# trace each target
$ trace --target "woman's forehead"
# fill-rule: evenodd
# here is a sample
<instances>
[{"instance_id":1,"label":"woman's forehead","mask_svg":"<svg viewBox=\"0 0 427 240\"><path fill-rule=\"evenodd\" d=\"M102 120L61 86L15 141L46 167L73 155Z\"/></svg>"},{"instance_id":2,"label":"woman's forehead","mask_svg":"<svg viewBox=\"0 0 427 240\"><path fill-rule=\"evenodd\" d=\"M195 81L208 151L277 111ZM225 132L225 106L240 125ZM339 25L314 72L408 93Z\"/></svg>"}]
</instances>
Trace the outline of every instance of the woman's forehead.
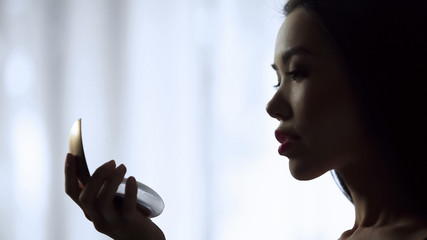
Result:
<instances>
[{"instance_id":1,"label":"woman's forehead","mask_svg":"<svg viewBox=\"0 0 427 240\"><path fill-rule=\"evenodd\" d=\"M320 53L326 49L330 43L326 37L325 33L322 27L315 17L310 14L304 8L300 7L290 13L282 25L280 29L277 37L276 46L276 57L277 57L290 49L298 47L307 49L316 54Z\"/></svg>"}]
</instances>

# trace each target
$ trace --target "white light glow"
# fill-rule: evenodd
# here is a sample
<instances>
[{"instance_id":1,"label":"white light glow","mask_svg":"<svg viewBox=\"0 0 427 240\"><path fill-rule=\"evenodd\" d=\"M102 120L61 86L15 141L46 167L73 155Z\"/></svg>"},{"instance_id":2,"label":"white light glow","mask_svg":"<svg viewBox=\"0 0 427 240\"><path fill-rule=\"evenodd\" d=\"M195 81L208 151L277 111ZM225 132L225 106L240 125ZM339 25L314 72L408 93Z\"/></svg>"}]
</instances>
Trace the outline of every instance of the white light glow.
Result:
<instances>
[{"instance_id":1,"label":"white light glow","mask_svg":"<svg viewBox=\"0 0 427 240\"><path fill-rule=\"evenodd\" d=\"M6 93L14 97L22 96L26 94L30 90L32 85L34 85L35 81L35 76L34 65L31 59L28 54L23 51L18 50L11 53L5 64L4 77L4 81Z\"/></svg>"},{"instance_id":2,"label":"white light glow","mask_svg":"<svg viewBox=\"0 0 427 240\"><path fill-rule=\"evenodd\" d=\"M14 157L13 167L14 197L15 211L17 212L15 222L15 232L17 235L17 239L44 239L43 231L39 230L44 228L44 222L37 219L43 219L46 213L48 192L49 187L48 180L48 175L50 171L47 157L47 138L41 121L34 113L27 111L22 111L15 116L11 133L13 157Z\"/></svg>"}]
</instances>

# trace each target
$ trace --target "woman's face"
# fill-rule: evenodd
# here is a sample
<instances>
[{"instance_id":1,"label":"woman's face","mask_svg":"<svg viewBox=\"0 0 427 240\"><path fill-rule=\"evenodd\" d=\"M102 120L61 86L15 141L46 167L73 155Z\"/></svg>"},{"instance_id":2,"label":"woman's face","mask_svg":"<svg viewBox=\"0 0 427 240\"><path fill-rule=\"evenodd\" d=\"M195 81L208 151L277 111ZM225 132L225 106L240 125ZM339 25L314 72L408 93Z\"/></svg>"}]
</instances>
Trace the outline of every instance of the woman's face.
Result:
<instances>
[{"instance_id":1,"label":"woman's face","mask_svg":"<svg viewBox=\"0 0 427 240\"><path fill-rule=\"evenodd\" d=\"M279 120L280 124L276 132L276 137L281 144L279 153L289 158L290 171L296 179L307 180L315 178L332 169L337 169L347 166L356 159L361 149L365 149L366 141L365 131L362 127L358 104L351 89L349 76L343 60L323 29L314 17L302 8L296 8L286 19L279 31L276 44L273 68L276 70L279 84L277 91L267 106L267 112L274 118Z\"/></svg>"}]
</instances>

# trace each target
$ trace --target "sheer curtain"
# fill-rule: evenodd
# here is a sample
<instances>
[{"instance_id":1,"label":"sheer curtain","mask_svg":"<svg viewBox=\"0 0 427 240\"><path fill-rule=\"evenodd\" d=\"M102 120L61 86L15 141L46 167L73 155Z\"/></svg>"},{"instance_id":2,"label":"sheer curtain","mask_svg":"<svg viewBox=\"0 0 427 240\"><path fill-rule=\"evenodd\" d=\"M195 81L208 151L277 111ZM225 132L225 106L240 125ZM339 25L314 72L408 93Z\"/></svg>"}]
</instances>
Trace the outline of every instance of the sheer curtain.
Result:
<instances>
[{"instance_id":1,"label":"sheer curtain","mask_svg":"<svg viewBox=\"0 0 427 240\"><path fill-rule=\"evenodd\" d=\"M0 5L0 142L0 177L2 185L0 204L0 239L24 240L77 239L109 239L95 231L79 209L64 193L63 163L68 149L68 133L73 122L81 116L85 150L90 170L94 171L100 164L111 159L127 165L128 173L157 191L164 199L166 206L164 213L154 220L164 231L168 239L200 240L255 239L336 239L343 230L352 226L353 208L340 193L329 174L311 182L296 182L288 173L287 160L278 156L273 133L277 122L266 115L265 106L274 91L275 75L269 66L273 59L275 37L283 18L280 12L283 3L277 0L183 0L175 1L121 0L1 0Z\"/></svg>"}]
</instances>

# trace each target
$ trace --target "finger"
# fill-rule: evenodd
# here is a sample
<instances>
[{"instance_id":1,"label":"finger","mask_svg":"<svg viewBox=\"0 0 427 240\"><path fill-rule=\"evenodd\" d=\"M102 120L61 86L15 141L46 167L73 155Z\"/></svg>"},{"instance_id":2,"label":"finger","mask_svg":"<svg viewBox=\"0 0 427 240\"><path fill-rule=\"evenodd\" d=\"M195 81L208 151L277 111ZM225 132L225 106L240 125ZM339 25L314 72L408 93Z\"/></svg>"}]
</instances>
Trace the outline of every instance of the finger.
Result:
<instances>
[{"instance_id":1,"label":"finger","mask_svg":"<svg viewBox=\"0 0 427 240\"><path fill-rule=\"evenodd\" d=\"M77 174L78 178L82 185L85 185L88 181L90 177L90 175L85 158L84 156L76 156L76 162Z\"/></svg>"},{"instance_id":2,"label":"finger","mask_svg":"<svg viewBox=\"0 0 427 240\"><path fill-rule=\"evenodd\" d=\"M125 218L130 218L134 213L135 215L137 204L137 186L136 181L134 177L129 177L126 182L125 191L125 198L123 202L123 213Z\"/></svg>"},{"instance_id":3,"label":"finger","mask_svg":"<svg viewBox=\"0 0 427 240\"><path fill-rule=\"evenodd\" d=\"M115 167L115 161L111 161L106 163L97 169L87 183L85 187L79 196L79 200L83 209L89 214L94 221L102 218L97 210L96 204L96 200L101 188L106 180L114 171Z\"/></svg>"},{"instance_id":4,"label":"finger","mask_svg":"<svg viewBox=\"0 0 427 240\"><path fill-rule=\"evenodd\" d=\"M79 181L77 175L76 158L77 157L73 155L69 153L68 153L66 158L64 171L65 173L65 191L70 197L82 210L88 220L92 220L88 214L89 213L85 212L81 206L79 199L79 196L83 188L83 187Z\"/></svg>"},{"instance_id":5,"label":"finger","mask_svg":"<svg viewBox=\"0 0 427 240\"><path fill-rule=\"evenodd\" d=\"M98 208L100 212L107 221L114 225L118 221L120 217L114 204L115 193L116 193L119 186L123 179L126 172L126 168L123 164L116 168L114 172L107 180L103 186L98 196L98 204L99 208Z\"/></svg>"},{"instance_id":6,"label":"finger","mask_svg":"<svg viewBox=\"0 0 427 240\"><path fill-rule=\"evenodd\" d=\"M69 153L66 157L65 165L64 169L65 177L65 191L70 198L74 200L77 204L80 204L79 200L79 196L81 192L82 189L80 188L77 176L76 165L76 157Z\"/></svg>"}]
</instances>

